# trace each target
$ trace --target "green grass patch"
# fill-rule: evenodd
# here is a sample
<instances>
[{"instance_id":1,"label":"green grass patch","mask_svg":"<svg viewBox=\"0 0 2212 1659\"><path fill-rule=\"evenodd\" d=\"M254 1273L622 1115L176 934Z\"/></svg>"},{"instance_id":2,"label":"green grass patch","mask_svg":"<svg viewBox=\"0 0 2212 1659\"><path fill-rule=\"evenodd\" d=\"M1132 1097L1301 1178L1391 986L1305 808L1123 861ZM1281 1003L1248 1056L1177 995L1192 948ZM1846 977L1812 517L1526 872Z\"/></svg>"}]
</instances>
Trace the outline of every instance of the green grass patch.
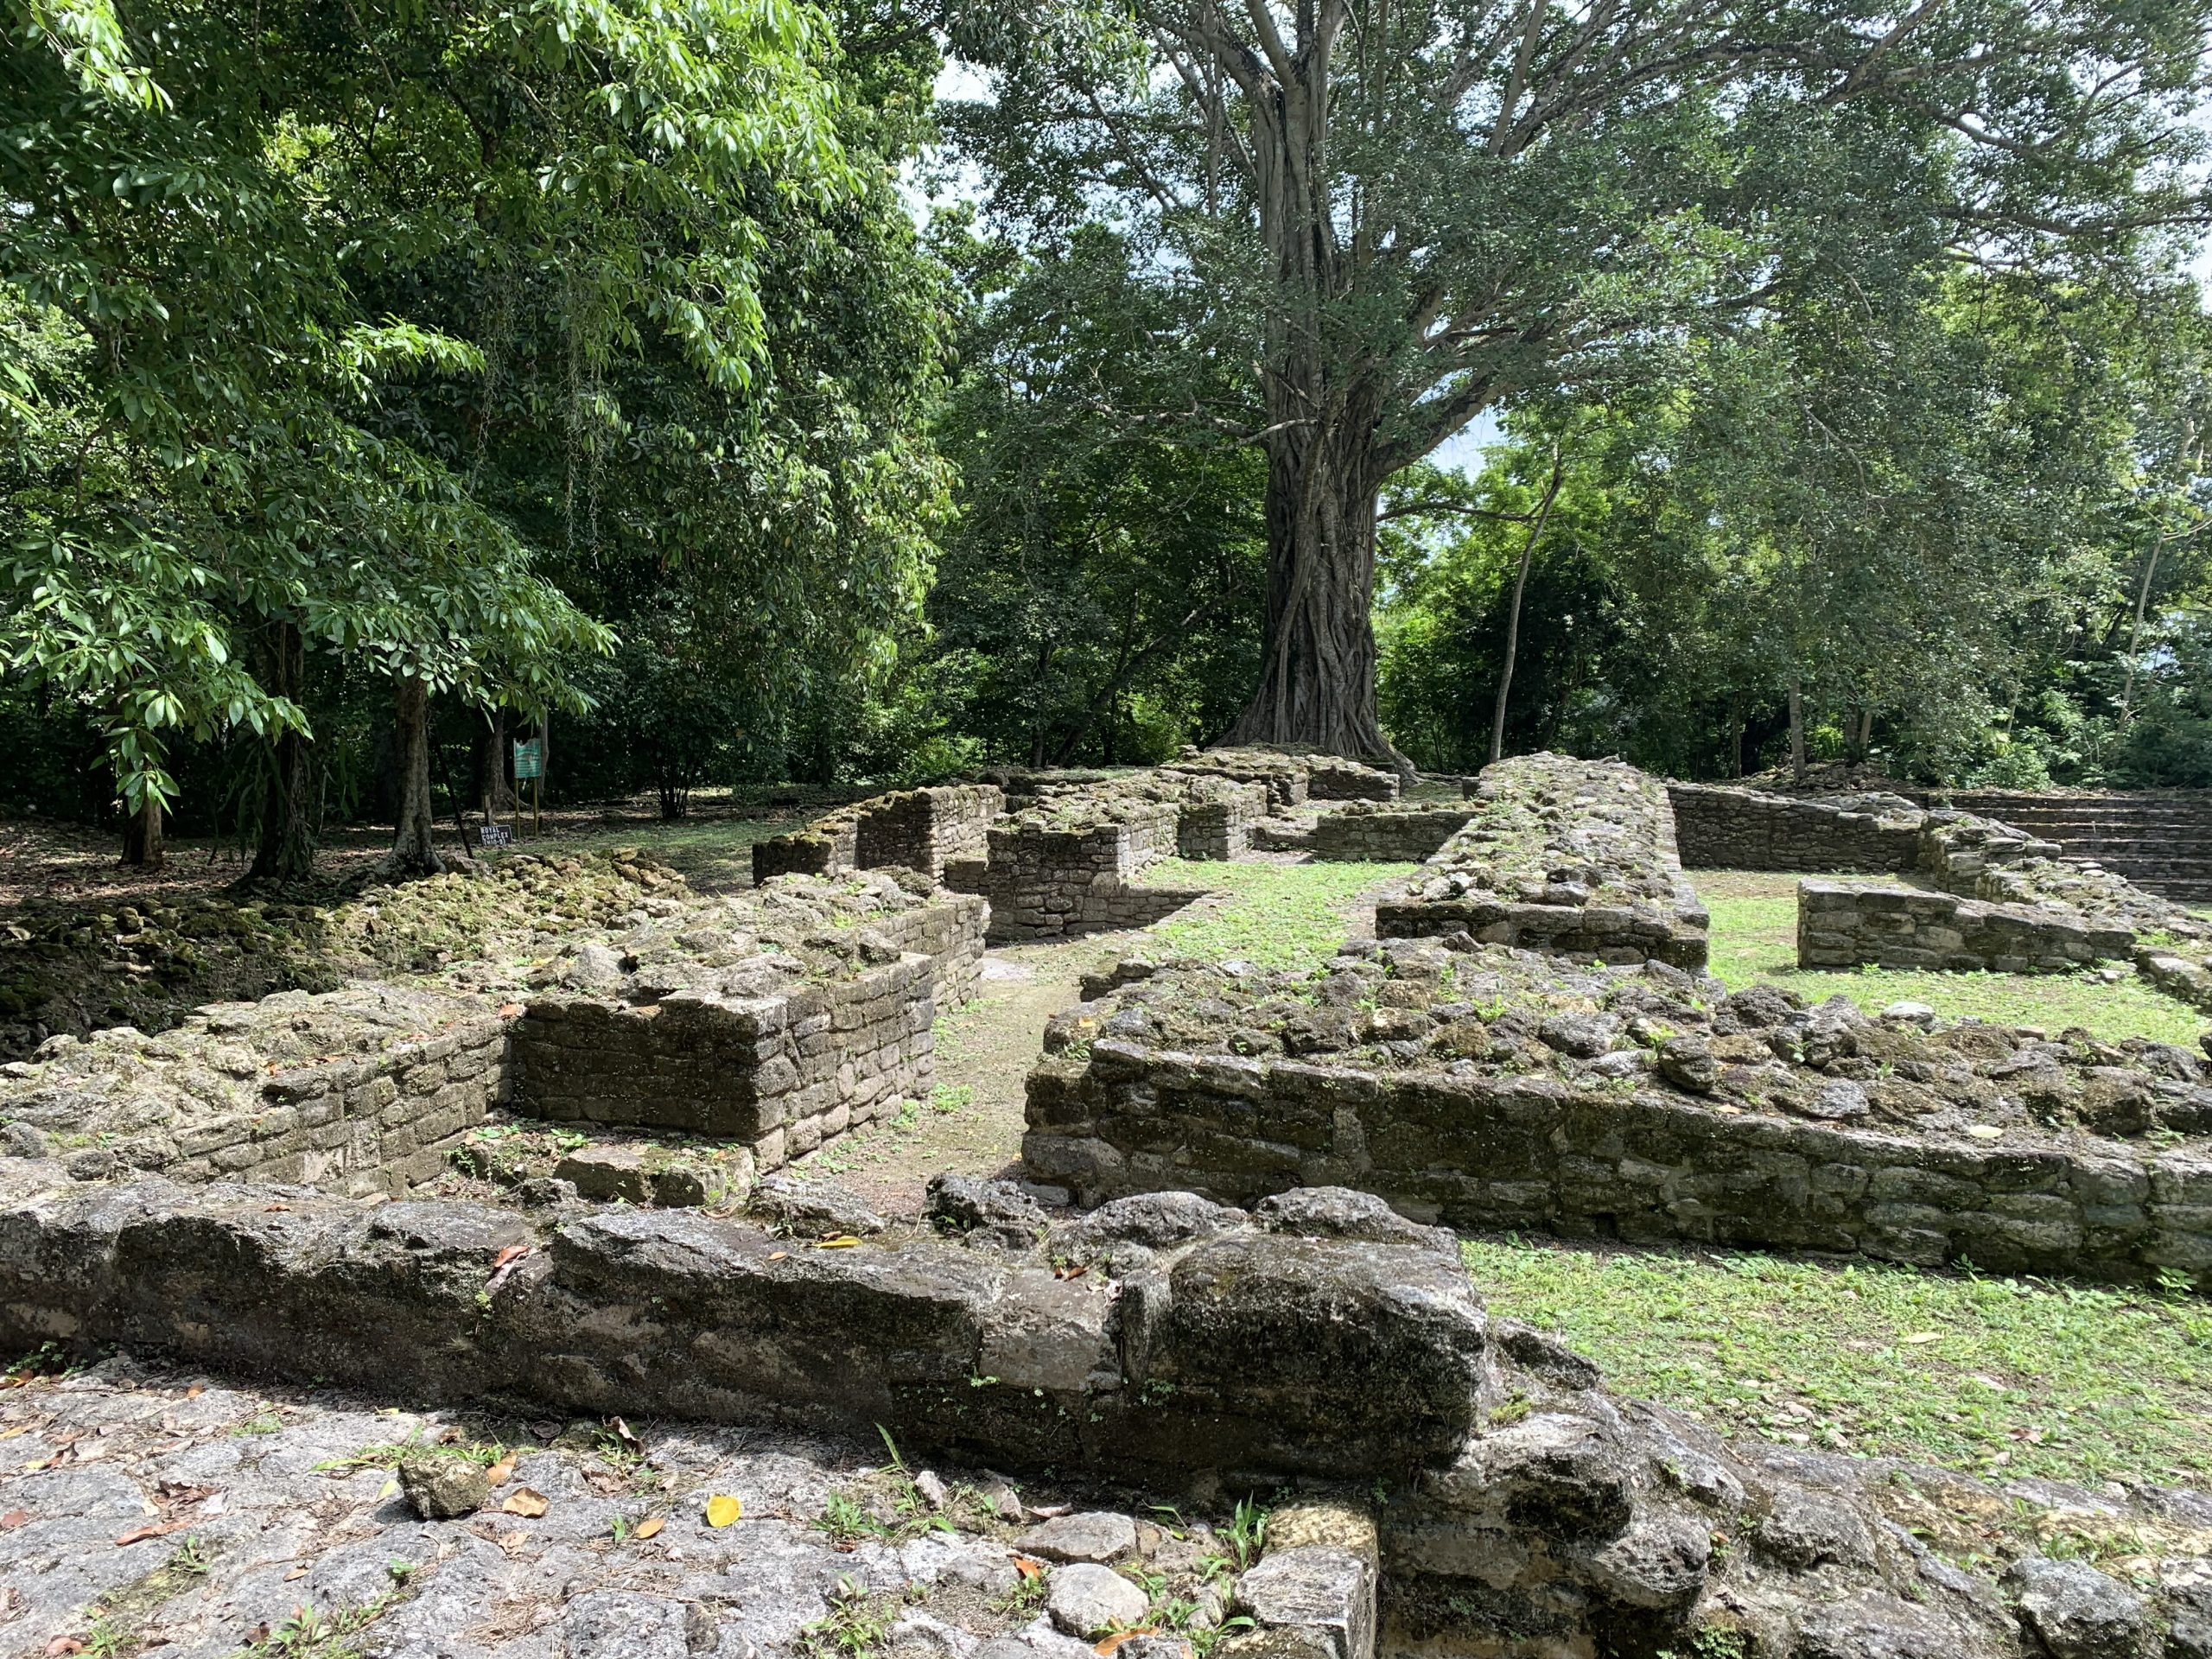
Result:
<instances>
[{"instance_id":1,"label":"green grass patch","mask_svg":"<svg viewBox=\"0 0 2212 1659\"><path fill-rule=\"evenodd\" d=\"M1467 1264L1493 1310L1549 1329L1604 1367L1613 1388L1669 1404L1724 1434L1787 1440L1851 1452L1912 1457L2000 1478L2033 1476L2094 1484L2120 1477L2202 1486L2212 1478L2212 1305L2181 1295L1687 1249L1624 1249L1469 1239L1463 1247Z\"/></svg>"},{"instance_id":2,"label":"green grass patch","mask_svg":"<svg viewBox=\"0 0 2212 1659\"><path fill-rule=\"evenodd\" d=\"M1178 859L1147 867L1141 879L1146 886L1209 888L1227 897L1198 912L1169 918L1151 928L1151 934L1179 955L1211 962L1239 960L1278 969L1313 968L1332 957L1347 936L1347 915L1362 895L1387 880L1405 877L1420 867L1410 863L1337 863L1287 864L1184 861Z\"/></svg>"},{"instance_id":3,"label":"green grass patch","mask_svg":"<svg viewBox=\"0 0 2212 1659\"><path fill-rule=\"evenodd\" d=\"M1712 915L1711 970L1733 989L1764 982L1789 988L1814 1003L1841 992L1871 1014L1900 1000L1923 1002L1947 1019L1976 1018L1996 1024L2043 1026L2054 1032L2076 1025L2108 1041L2133 1035L2194 1048L2205 1021L2196 1012L2133 977L2107 984L2092 974L2023 976L1991 973L1914 972L1872 968L1840 970L1805 970L1796 968L1796 875L1780 873L1700 871L1690 878Z\"/></svg>"}]
</instances>

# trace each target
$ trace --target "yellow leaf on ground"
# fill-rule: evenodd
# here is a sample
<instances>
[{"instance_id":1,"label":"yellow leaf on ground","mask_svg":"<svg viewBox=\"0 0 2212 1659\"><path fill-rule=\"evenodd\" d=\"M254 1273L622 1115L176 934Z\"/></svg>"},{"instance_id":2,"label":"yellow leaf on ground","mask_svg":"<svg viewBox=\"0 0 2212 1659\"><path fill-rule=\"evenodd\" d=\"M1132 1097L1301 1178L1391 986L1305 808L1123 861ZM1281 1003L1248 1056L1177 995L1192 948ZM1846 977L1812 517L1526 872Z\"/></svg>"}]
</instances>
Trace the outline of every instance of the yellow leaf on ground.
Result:
<instances>
[{"instance_id":1,"label":"yellow leaf on ground","mask_svg":"<svg viewBox=\"0 0 2212 1659\"><path fill-rule=\"evenodd\" d=\"M549 1499L532 1489L522 1486L509 1495L501 1506L504 1512L527 1518L535 1518L543 1516L549 1509Z\"/></svg>"},{"instance_id":2,"label":"yellow leaf on ground","mask_svg":"<svg viewBox=\"0 0 2212 1659\"><path fill-rule=\"evenodd\" d=\"M1113 1632L1095 1645L1093 1651L1103 1659L1111 1655L1122 1644L1137 1637L1156 1634L1156 1627L1140 1627L1134 1629Z\"/></svg>"},{"instance_id":3,"label":"yellow leaf on ground","mask_svg":"<svg viewBox=\"0 0 2212 1659\"><path fill-rule=\"evenodd\" d=\"M1967 1132L1971 1137L1986 1140L1996 1140L2003 1137L2005 1130L1998 1126L1978 1124L1968 1126Z\"/></svg>"},{"instance_id":4,"label":"yellow leaf on ground","mask_svg":"<svg viewBox=\"0 0 2212 1659\"><path fill-rule=\"evenodd\" d=\"M487 1479L490 1484L495 1487L505 1484L515 1471L517 1458L511 1453L492 1465L487 1471Z\"/></svg>"},{"instance_id":5,"label":"yellow leaf on ground","mask_svg":"<svg viewBox=\"0 0 2212 1659\"><path fill-rule=\"evenodd\" d=\"M1041 1562L1026 1556L1016 1555L1013 1561L1021 1579L1033 1580L1041 1576L1044 1569Z\"/></svg>"},{"instance_id":6,"label":"yellow leaf on ground","mask_svg":"<svg viewBox=\"0 0 2212 1659\"><path fill-rule=\"evenodd\" d=\"M855 1248L861 1243L856 1236L844 1235L823 1239L817 1243L816 1248L825 1249Z\"/></svg>"},{"instance_id":7,"label":"yellow leaf on ground","mask_svg":"<svg viewBox=\"0 0 2212 1659\"><path fill-rule=\"evenodd\" d=\"M647 1517L639 1523L632 1535L640 1541L648 1540L658 1535L664 1525L664 1516L657 1515Z\"/></svg>"},{"instance_id":8,"label":"yellow leaf on ground","mask_svg":"<svg viewBox=\"0 0 2212 1659\"><path fill-rule=\"evenodd\" d=\"M709 1527L716 1529L726 1528L739 1520L744 1512L739 1498L727 1495L715 1495L709 1498L705 1510L705 1518Z\"/></svg>"}]
</instances>

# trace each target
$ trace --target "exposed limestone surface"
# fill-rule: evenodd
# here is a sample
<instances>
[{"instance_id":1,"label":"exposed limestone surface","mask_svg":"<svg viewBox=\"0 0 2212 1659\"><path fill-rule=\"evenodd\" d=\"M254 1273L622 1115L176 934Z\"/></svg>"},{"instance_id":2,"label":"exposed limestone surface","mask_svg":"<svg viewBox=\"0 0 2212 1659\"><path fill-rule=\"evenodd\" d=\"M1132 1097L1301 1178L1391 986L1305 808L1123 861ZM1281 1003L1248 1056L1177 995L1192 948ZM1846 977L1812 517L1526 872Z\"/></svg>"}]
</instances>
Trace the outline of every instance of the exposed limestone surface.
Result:
<instances>
[{"instance_id":1,"label":"exposed limestone surface","mask_svg":"<svg viewBox=\"0 0 2212 1659\"><path fill-rule=\"evenodd\" d=\"M1437 936L1464 931L1479 939L1611 962L1656 959L1694 970L1705 966L1708 920L1683 878L1675 849L1672 814L1663 785L1625 764L1540 753L1496 763L1480 775L1475 815L1415 875L1377 905L1377 931L1387 937Z\"/></svg>"},{"instance_id":2,"label":"exposed limestone surface","mask_svg":"<svg viewBox=\"0 0 2212 1659\"><path fill-rule=\"evenodd\" d=\"M748 1659L824 1652L839 1630L880 1630L881 1651L901 1659L1079 1659L1087 1652L1021 1595L1016 1537L1037 1513L1084 1492L1026 1484L1018 1497L988 1474L956 1465L909 1475L884 1465L882 1442L677 1423L446 1414L327 1390L248 1391L219 1376L111 1357L71 1376L35 1377L0 1395L0 1433L10 1436L0 1497L0 1653L92 1652L229 1659L245 1653L401 1659ZM1133 1524L1126 1579L1148 1621L1172 1627L1171 1659L1224 1618L1237 1578L1216 1523L1183 1497L1175 1525ZM736 1499L742 1518L718 1529L705 1512L715 1495ZM270 1640L321 1620L323 1637ZM1002 1519L985 1495L1001 1493L1014 1513ZM435 1490L431 1517L415 1504Z\"/></svg>"},{"instance_id":3,"label":"exposed limestone surface","mask_svg":"<svg viewBox=\"0 0 2212 1659\"><path fill-rule=\"evenodd\" d=\"M2212 1267L2212 1071L2202 1055L2139 1039L2105 1045L2086 1033L1866 1017L1840 996L1814 1008L1769 986L1734 993L1661 964L1587 969L1460 938L1356 944L1316 974L1141 962L1121 990L1055 1020L1030 1083L1025 1163L1040 1179L1067 1182L1086 1203L1124 1192L1190 1188L1237 1205L1304 1185L1339 1184L1380 1193L1403 1211L1456 1224L1776 1244L2136 1280Z\"/></svg>"},{"instance_id":4,"label":"exposed limestone surface","mask_svg":"<svg viewBox=\"0 0 2212 1659\"><path fill-rule=\"evenodd\" d=\"M213 1005L158 1036L124 1027L48 1040L32 1061L0 1065L0 1119L35 1130L81 1176L95 1178L119 1170L162 1171L179 1179L247 1179L319 1182L339 1191L401 1191L430 1179L504 1090L505 1020L486 1000L391 984L359 983L334 993L284 992L255 1002Z\"/></svg>"}]
</instances>

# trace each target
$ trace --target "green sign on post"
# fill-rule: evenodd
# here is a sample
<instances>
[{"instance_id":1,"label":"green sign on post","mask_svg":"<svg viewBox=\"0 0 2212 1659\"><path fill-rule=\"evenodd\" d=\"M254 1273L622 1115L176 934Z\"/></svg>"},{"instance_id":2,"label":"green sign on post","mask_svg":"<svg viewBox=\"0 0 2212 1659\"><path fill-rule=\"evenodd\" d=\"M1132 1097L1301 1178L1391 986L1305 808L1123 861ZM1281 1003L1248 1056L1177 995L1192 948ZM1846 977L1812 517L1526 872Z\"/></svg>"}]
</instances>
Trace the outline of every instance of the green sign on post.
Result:
<instances>
[{"instance_id":1,"label":"green sign on post","mask_svg":"<svg viewBox=\"0 0 2212 1659\"><path fill-rule=\"evenodd\" d=\"M514 776L518 782L542 779L543 772L543 755L540 740L514 742Z\"/></svg>"}]
</instances>

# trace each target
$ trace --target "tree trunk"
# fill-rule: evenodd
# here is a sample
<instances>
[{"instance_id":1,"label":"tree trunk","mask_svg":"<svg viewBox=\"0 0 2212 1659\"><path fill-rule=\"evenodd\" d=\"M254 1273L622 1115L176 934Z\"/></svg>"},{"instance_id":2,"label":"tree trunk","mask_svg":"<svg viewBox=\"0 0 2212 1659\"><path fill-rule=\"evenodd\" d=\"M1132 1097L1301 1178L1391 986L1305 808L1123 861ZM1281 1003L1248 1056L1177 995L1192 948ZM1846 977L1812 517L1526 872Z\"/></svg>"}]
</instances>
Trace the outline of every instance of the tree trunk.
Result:
<instances>
[{"instance_id":1,"label":"tree trunk","mask_svg":"<svg viewBox=\"0 0 2212 1659\"><path fill-rule=\"evenodd\" d=\"M1803 702L1801 683L1794 678L1789 685L1788 698L1789 725L1789 754L1794 780L1802 785L1806 780L1808 772Z\"/></svg>"},{"instance_id":2,"label":"tree trunk","mask_svg":"<svg viewBox=\"0 0 2212 1659\"><path fill-rule=\"evenodd\" d=\"M245 878L248 882L303 880L312 875L315 842L309 810L311 739L302 732L286 728L273 739L257 854ZM304 695L305 646L297 626L286 620L273 625L266 645L265 690L298 703Z\"/></svg>"},{"instance_id":3,"label":"tree trunk","mask_svg":"<svg viewBox=\"0 0 2212 1659\"><path fill-rule=\"evenodd\" d=\"M1371 622L1378 482L1357 448L1365 435L1340 431L1334 435L1291 434L1272 445L1267 493L1269 569L1262 667L1257 693L1224 740L1316 749L1410 772L1411 766L1381 732L1376 707L1376 653Z\"/></svg>"},{"instance_id":4,"label":"tree trunk","mask_svg":"<svg viewBox=\"0 0 2212 1659\"><path fill-rule=\"evenodd\" d=\"M126 819L121 863L149 869L161 869L165 864L165 855L162 809L157 799L150 791L144 795L141 807Z\"/></svg>"},{"instance_id":5,"label":"tree trunk","mask_svg":"<svg viewBox=\"0 0 2212 1659\"><path fill-rule=\"evenodd\" d=\"M480 794L491 819L500 819L511 815L518 798L508 777L509 760L507 711L503 706L488 715L486 730L480 751L479 762L482 783Z\"/></svg>"},{"instance_id":6,"label":"tree trunk","mask_svg":"<svg viewBox=\"0 0 2212 1659\"><path fill-rule=\"evenodd\" d=\"M1516 661L1518 635L1524 592L1534 549L1542 533L1561 484L1562 465L1560 449L1554 442L1551 480L1520 554L1510 609L1503 664L1494 710L1489 757L1492 764L1502 759L1510 690Z\"/></svg>"},{"instance_id":7,"label":"tree trunk","mask_svg":"<svg viewBox=\"0 0 2212 1659\"><path fill-rule=\"evenodd\" d=\"M398 807L394 843L383 866L386 873L397 875L425 875L441 873L447 866L435 845L435 827L429 768L429 683L404 673L395 678L396 749L398 789Z\"/></svg>"}]
</instances>

